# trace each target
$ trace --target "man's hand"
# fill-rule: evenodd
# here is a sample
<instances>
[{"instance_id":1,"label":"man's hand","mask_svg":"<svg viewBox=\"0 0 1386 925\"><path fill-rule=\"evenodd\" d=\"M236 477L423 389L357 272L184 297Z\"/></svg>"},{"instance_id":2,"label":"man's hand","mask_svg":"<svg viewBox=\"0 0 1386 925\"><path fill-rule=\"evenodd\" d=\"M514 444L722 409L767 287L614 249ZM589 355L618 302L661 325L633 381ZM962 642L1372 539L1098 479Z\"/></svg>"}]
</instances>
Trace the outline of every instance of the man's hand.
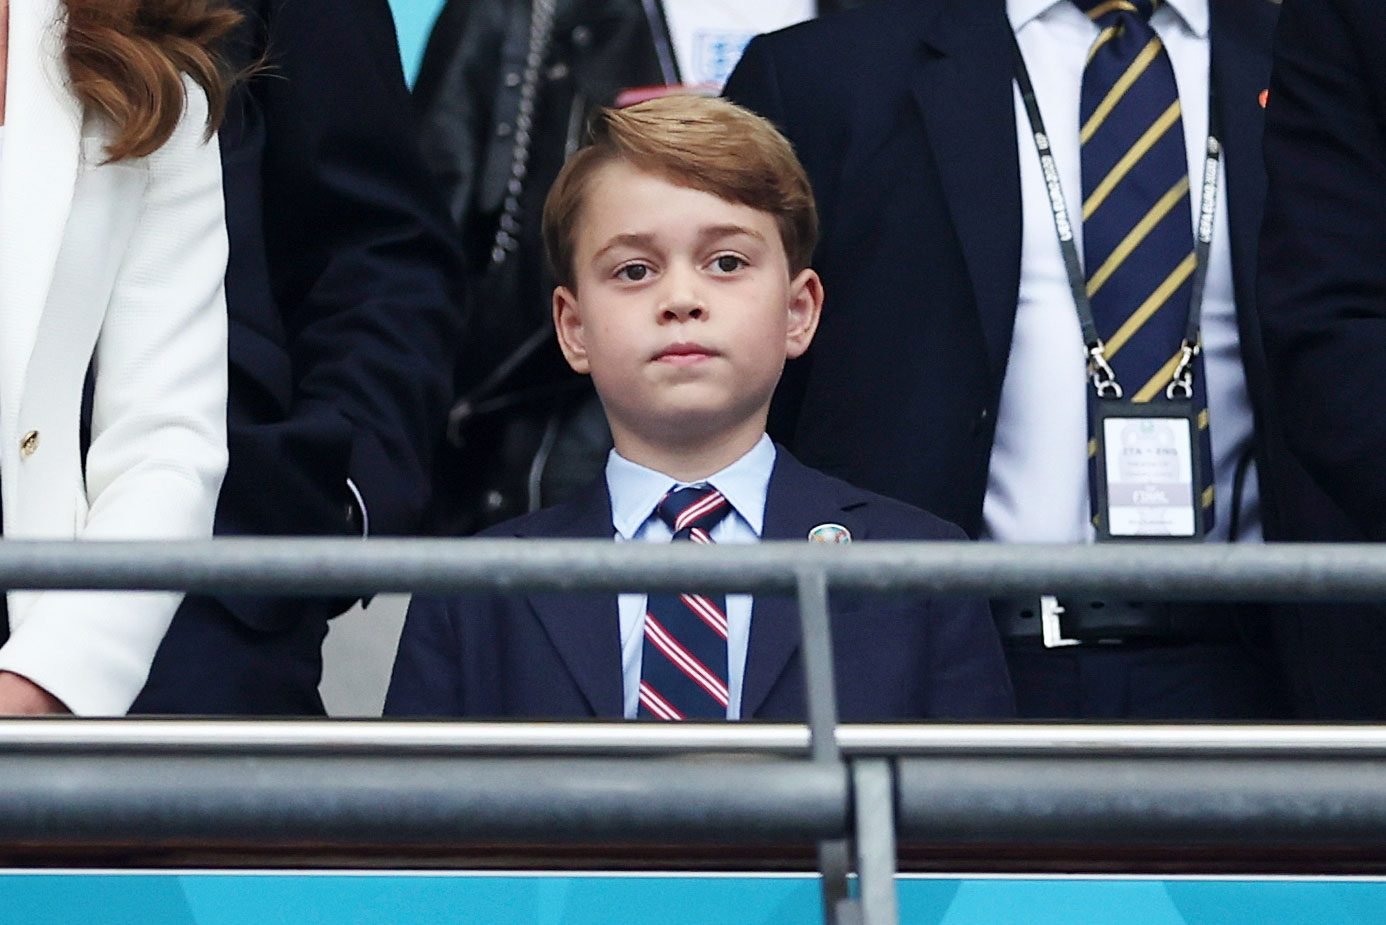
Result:
<instances>
[{"instance_id":1,"label":"man's hand","mask_svg":"<svg viewBox=\"0 0 1386 925\"><path fill-rule=\"evenodd\" d=\"M5 671L0 671L0 715L35 715L66 714L70 712L64 704L45 690L23 676Z\"/></svg>"}]
</instances>

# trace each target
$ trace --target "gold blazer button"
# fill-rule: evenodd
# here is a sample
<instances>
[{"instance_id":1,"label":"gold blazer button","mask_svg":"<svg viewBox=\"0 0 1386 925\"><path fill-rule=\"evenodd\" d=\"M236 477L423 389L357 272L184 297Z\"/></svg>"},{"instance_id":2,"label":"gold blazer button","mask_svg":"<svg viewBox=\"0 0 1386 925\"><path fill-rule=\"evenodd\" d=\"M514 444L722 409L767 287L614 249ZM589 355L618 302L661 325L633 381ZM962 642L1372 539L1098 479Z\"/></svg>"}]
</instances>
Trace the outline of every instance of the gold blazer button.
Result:
<instances>
[{"instance_id":1,"label":"gold blazer button","mask_svg":"<svg viewBox=\"0 0 1386 925\"><path fill-rule=\"evenodd\" d=\"M22 438L19 445L21 454L26 458L32 456L38 448L40 439L39 431L33 430L26 433Z\"/></svg>"}]
</instances>

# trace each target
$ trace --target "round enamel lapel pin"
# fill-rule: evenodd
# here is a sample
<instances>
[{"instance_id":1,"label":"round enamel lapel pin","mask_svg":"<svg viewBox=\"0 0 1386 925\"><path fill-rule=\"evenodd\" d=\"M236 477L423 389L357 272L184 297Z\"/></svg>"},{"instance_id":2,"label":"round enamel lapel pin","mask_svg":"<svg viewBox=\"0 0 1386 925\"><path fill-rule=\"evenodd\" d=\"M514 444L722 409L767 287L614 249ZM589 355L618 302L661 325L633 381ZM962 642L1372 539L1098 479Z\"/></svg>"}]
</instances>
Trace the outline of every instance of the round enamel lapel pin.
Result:
<instances>
[{"instance_id":1,"label":"round enamel lapel pin","mask_svg":"<svg viewBox=\"0 0 1386 925\"><path fill-rule=\"evenodd\" d=\"M839 524L827 523L816 526L809 531L808 538L809 542L828 544L845 544L850 543L852 538L849 529Z\"/></svg>"}]
</instances>

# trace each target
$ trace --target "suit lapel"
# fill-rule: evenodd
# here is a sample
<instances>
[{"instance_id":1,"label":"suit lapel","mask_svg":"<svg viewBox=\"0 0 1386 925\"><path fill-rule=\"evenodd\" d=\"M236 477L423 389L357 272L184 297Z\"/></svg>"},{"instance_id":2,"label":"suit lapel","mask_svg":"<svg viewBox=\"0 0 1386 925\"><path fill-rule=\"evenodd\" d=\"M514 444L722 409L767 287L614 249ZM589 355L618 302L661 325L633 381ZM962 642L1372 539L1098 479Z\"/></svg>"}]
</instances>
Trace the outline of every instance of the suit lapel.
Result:
<instances>
[{"instance_id":1,"label":"suit lapel","mask_svg":"<svg viewBox=\"0 0 1386 925\"><path fill-rule=\"evenodd\" d=\"M1262 150L1264 112L1259 98L1269 85L1271 39L1279 7L1269 0L1222 0L1210 3L1211 79L1225 152L1229 239L1240 353L1260 440L1256 444L1262 471L1268 471L1267 456L1280 438L1274 421L1275 409L1264 399L1271 391L1256 301L1257 250L1267 185ZM1277 516L1273 498L1262 494L1262 519L1273 526Z\"/></svg>"},{"instance_id":2,"label":"suit lapel","mask_svg":"<svg viewBox=\"0 0 1386 925\"><path fill-rule=\"evenodd\" d=\"M606 718L619 718L623 715L624 703L619 620L616 597L609 594L560 592L530 593L526 598L587 701L593 715ZM562 510L566 516L542 530L543 537L561 539L611 538L613 529L605 478L601 477L592 482L580 496Z\"/></svg>"},{"instance_id":3,"label":"suit lapel","mask_svg":"<svg viewBox=\"0 0 1386 925\"><path fill-rule=\"evenodd\" d=\"M928 142L939 170L947 206L967 264L988 350L993 381L999 386L1008 354L1019 291L1021 239L1021 202L1014 102L1011 33L1001 0L952 0L934 6L933 17L925 26L912 79L912 92L927 129Z\"/></svg>"},{"instance_id":4,"label":"suit lapel","mask_svg":"<svg viewBox=\"0 0 1386 925\"><path fill-rule=\"evenodd\" d=\"M1236 301L1240 308L1253 305L1257 245L1265 196L1266 177L1261 153L1264 117L1259 95L1269 87L1270 44L1277 8L1270 0L1246 0L1230 2L1210 2L1212 58L1211 74L1226 154L1230 240ZM1242 335L1254 334L1259 344L1259 331L1253 318L1242 317Z\"/></svg>"},{"instance_id":5,"label":"suit lapel","mask_svg":"<svg viewBox=\"0 0 1386 925\"><path fill-rule=\"evenodd\" d=\"M61 62L62 29L56 0L12 3L10 33L4 157L0 161L0 305L0 355L4 358L0 395L19 396L64 236L80 162L82 111L77 101L67 90L67 77ZM11 422L19 409L8 403L3 414Z\"/></svg>"},{"instance_id":6,"label":"suit lapel","mask_svg":"<svg viewBox=\"0 0 1386 925\"><path fill-rule=\"evenodd\" d=\"M824 523L839 523L852 528L848 511L850 497L832 490L840 485L803 466L780 447L768 489L762 540L806 540L810 529ZM742 717L749 719L756 716L773 687L799 653L800 625L797 601L793 596L757 595L754 600L742 695Z\"/></svg>"}]
</instances>

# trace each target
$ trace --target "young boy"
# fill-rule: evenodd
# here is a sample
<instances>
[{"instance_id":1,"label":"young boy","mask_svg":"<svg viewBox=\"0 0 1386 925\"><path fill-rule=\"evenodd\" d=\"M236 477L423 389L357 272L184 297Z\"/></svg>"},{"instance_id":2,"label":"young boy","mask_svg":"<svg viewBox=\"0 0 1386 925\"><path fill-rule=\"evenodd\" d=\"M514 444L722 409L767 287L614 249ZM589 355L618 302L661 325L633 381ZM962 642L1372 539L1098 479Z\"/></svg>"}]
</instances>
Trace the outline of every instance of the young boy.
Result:
<instances>
[{"instance_id":1,"label":"young boy","mask_svg":"<svg viewBox=\"0 0 1386 925\"><path fill-rule=\"evenodd\" d=\"M642 541L756 542L761 539L847 540L962 539L962 531L922 512L807 469L764 435L770 401L786 359L803 355L815 332L824 296L819 277L808 265L818 230L809 182L787 142L768 122L724 100L672 97L600 114L590 144L571 157L547 197L543 231L554 276L553 315L561 350L576 372L592 375L615 440L604 477L575 500L488 530L491 536L590 538ZM416 597L409 610L386 704L387 714L525 718L800 719L806 714L794 600L775 596L541 593ZM1012 695L998 638L986 604L905 596L835 594L831 605L840 715L845 721L1001 717L1012 713Z\"/></svg>"}]
</instances>

